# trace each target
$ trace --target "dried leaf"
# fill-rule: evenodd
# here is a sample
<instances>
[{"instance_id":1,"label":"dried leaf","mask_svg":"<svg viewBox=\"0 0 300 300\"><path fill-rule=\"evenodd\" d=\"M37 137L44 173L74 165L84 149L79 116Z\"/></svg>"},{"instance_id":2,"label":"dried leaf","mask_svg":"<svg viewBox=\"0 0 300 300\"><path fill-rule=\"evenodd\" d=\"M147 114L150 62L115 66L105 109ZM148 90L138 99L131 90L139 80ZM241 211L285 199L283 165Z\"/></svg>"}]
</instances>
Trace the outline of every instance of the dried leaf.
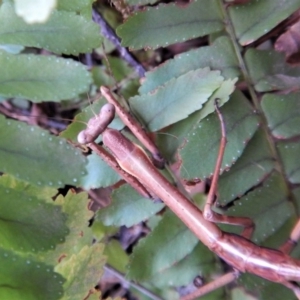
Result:
<instances>
[{"instance_id":1,"label":"dried leaf","mask_svg":"<svg viewBox=\"0 0 300 300\"><path fill-rule=\"evenodd\" d=\"M288 61L294 63L298 61L294 59L300 56L300 20L299 20L294 24L284 33L280 36L278 38L275 43L274 47L275 47L276 51L283 52L285 53L285 56Z\"/></svg>"}]
</instances>

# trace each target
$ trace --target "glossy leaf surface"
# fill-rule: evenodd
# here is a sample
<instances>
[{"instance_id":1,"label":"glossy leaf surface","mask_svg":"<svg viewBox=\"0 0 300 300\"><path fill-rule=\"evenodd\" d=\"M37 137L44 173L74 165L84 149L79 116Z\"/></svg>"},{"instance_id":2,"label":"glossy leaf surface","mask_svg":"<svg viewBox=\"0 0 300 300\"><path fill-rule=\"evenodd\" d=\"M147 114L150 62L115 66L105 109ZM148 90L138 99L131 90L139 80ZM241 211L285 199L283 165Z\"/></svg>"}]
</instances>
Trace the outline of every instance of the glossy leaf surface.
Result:
<instances>
[{"instance_id":1,"label":"glossy leaf surface","mask_svg":"<svg viewBox=\"0 0 300 300\"><path fill-rule=\"evenodd\" d=\"M12 250L24 252L33 252L46 251L54 248L59 244L64 242L65 238L69 231L66 225L66 215L62 212L61 207L55 205L49 201L52 195L50 193L46 194L46 189L44 195L37 197L29 184L25 184L14 180L7 176L0 177L0 200L1 212L0 221L2 230L0 234L0 247Z\"/></svg>"},{"instance_id":2,"label":"glossy leaf surface","mask_svg":"<svg viewBox=\"0 0 300 300\"><path fill-rule=\"evenodd\" d=\"M274 95L268 94L263 97L262 102L262 107L268 120L268 123L273 136L279 139L285 139L295 137L300 133L298 129L300 124L300 114L299 93L295 93L288 95Z\"/></svg>"},{"instance_id":3,"label":"glossy leaf surface","mask_svg":"<svg viewBox=\"0 0 300 300\"><path fill-rule=\"evenodd\" d=\"M251 43L263 35L267 33L277 25L300 7L299 1L295 0L290 1L288 0L283 1L279 0L266 0L262 1L250 1L243 5L239 5L233 6L230 10L230 16L232 20L233 25L236 31L236 34L241 45L247 45Z\"/></svg>"},{"instance_id":4,"label":"glossy leaf surface","mask_svg":"<svg viewBox=\"0 0 300 300\"><path fill-rule=\"evenodd\" d=\"M145 79L139 89L140 94L146 94L163 85L171 79L173 78L177 78L182 75L187 73L192 70L196 70L200 68L210 67L211 70L220 70L222 75L225 79L239 77L240 73L237 60L233 53L232 45L227 37L222 36L218 39L210 46L202 47L198 49L189 51L189 52L177 55L174 59L170 59L164 64L159 67L146 73Z\"/></svg>"},{"instance_id":5,"label":"glossy leaf surface","mask_svg":"<svg viewBox=\"0 0 300 300\"><path fill-rule=\"evenodd\" d=\"M79 150L74 148L63 139L51 135L46 131L34 126L30 126L21 122L6 119L2 116L0 116L1 125L6 127L6 131L1 131L1 143L0 148L1 156L1 171L11 174L20 179L22 179L36 185L42 186L49 185L47 186L59 187L68 184L78 185L80 181L80 177L85 174L85 165L86 161Z\"/></svg>"},{"instance_id":6,"label":"glossy leaf surface","mask_svg":"<svg viewBox=\"0 0 300 300\"><path fill-rule=\"evenodd\" d=\"M124 225L130 227L143 221L147 219L161 210L165 205L161 203L154 203L149 199L143 198L129 186L123 186L116 191L112 196L112 203L106 208L101 209L97 214L97 219L102 221L106 226L120 226Z\"/></svg>"},{"instance_id":7,"label":"glossy leaf surface","mask_svg":"<svg viewBox=\"0 0 300 300\"><path fill-rule=\"evenodd\" d=\"M149 130L154 131L181 120L200 108L217 89L220 88L224 80L223 76L220 76L220 72L211 71L207 68L189 72L175 79L175 78L169 81L163 86L159 87L155 92L144 95L134 97L130 99L132 107L144 121L149 129Z\"/></svg>"},{"instance_id":8,"label":"glossy leaf surface","mask_svg":"<svg viewBox=\"0 0 300 300\"><path fill-rule=\"evenodd\" d=\"M255 89L259 92L267 92L272 91L298 88L299 84L300 67L292 67L285 63L283 54L272 51L265 51L253 49L249 49L246 53L245 57L245 61L248 66L250 75L255 85Z\"/></svg>"},{"instance_id":9,"label":"glossy leaf surface","mask_svg":"<svg viewBox=\"0 0 300 300\"><path fill-rule=\"evenodd\" d=\"M91 77L83 65L73 61L52 56L22 55L13 55L0 51L0 62L5 71L1 72L0 77L0 95L6 97L22 97L30 99L34 102L50 101L59 101L70 97L74 97L81 93L86 92L91 81Z\"/></svg>"},{"instance_id":10,"label":"glossy leaf surface","mask_svg":"<svg viewBox=\"0 0 300 300\"><path fill-rule=\"evenodd\" d=\"M117 30L118 35L122 38L122 44L133 49L148 48L157 48L161 46L167 46L174 43L181 42L194 38L219 31L224 28L221 19L221 13L218 8L218 1L214 0L196 0L187 5L182 7L174 3L172 4L158 6L154 8L147 8L145 11L136 13L127 20L125 24L121 25ZM203 6L207 7L204 11Z\"/></svg>"},{"instance_id":11,"label":"glossy leaf surface","mask_svg":"<svg viewBox=\"0 0 300 300\"><path fill-rule=\"evenodd\" d=\"M193 177L206 178L212 175L215 162L218 154L221 136L220 121L215 113L214 115L205 119L194 127L187 135L186 143L180 152L183 163L181 171L183 176L189 178ZM226 127L226 131L228 143L226 148L221 171L231 166L238 159L246 145L256 131L258 126L258 122L257 118L245 100L241 95L235 94L229 102L221 108L221 113L223 114ZM234 106L235 114L231 116L230 112ZM226 119L227 112L229 111L230 119Z\"/></svg>"},{"instance_id":12,"label":"glossy leaf surface","mask_svg":"<svg viewBox=\"0 0 300 300\"><path fill-rule=\"evenodd\" d=\"M0 295L1 299L20 300L18 299L34 300L42 298L44 299L55 300L59 299L63 294L63 286L64 280L62 276L54 271L53 267L29 257L18 255L9 250L0 248L0 260L2 268L0 279Z\"/></svg>"},{"instance_id":13,"label":"glossy leaf surface","mask_svg":"<svg viewBox=\"0 0 300 300\"><path fill-rule=\"evenodd\" d=\"M163 220L157 225L149 236L140 242L134 251L128 275L132 279L138 279L143 281L149 279L154 280L156 273L160 273L163 272L182 259L193 250L197 243L197 239L173 213L169 212L163 216ZM139 267L143 261L147 261L148 267L143 269ZM157 247L161 250L157 251Z\"/></svg>"},{"instance_id":14,"label":"glossy leaf surface","mask_svg":"<svg viewBox=\"0 0 300 300\"><path fill-rule=\"evenodd\" d=\"M94 48L100 45L99 29L96 24L75 13L54 10L46 23L38 24L28 24L16 15L12 5L7 2L1 6L0 13L0 43L9 44L17 44L46 49L52 52L59 54L63 53L76 55L82 52L90 52ZM65 38L67 36L70 38Z\"/></svg>"}]
</instances>

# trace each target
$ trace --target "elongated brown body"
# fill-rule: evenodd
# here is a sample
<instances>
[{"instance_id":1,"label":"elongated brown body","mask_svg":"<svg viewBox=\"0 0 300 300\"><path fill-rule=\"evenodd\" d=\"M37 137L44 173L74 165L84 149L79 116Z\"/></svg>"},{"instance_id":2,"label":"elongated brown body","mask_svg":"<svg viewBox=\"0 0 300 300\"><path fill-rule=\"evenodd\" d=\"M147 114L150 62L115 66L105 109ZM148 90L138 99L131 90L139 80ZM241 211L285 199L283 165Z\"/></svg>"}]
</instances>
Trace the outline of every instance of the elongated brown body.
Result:
<instances>
[{"instance_id":1,"label":"elongated brown body","mask_svg":"<svg viewBox=\"0 0 300 300\"><path fill-rule=\"evenodd\" d=\"M186 225L205 245L234 268L242 272L248 272L259 276L274 282L282 283L292 289L293 287L290 281L300 281L300 261L293 258L279 251L258 246L250 241L240 236L228 233L222 232L215 224L208 221L203 217L202 212L173 186L158 172L142 149L127 139L118 131L111 129L107 129L103 135L104 144L112 151L121 167L126 171L137 178L143 185L157 195Z\"/></svg>"}]
</instances>

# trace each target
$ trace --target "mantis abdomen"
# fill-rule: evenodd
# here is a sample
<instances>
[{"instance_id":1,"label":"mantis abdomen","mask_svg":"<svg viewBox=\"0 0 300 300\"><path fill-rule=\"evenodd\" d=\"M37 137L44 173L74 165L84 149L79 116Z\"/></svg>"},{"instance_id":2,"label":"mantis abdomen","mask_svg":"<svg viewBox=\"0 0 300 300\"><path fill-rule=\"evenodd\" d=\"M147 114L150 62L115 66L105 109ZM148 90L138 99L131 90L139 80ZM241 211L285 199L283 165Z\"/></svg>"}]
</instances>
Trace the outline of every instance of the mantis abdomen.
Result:
<instances>
[{"instance_id":1,"label":"mantis abdomen","mask_svg":"<svg viewBox=\"0 0 300 300\"><path fill-rule=\"evenodd\" d=\"M162 176L153 165L146 154L141 148L130 141L119 132L112 129L107 129L103 134L103 142L113 153L122 169L134 176L166 204L186 225L205 245L234 268L242 272L246 271L272 281L281 283L294 290L296 294L299 292L297 287L288 281L300 281L300 261L292 258L283 252L259 246L240 236L233 234L223 232L214 224L204 218L202 212Z\"/></svg>"}]
</instances>

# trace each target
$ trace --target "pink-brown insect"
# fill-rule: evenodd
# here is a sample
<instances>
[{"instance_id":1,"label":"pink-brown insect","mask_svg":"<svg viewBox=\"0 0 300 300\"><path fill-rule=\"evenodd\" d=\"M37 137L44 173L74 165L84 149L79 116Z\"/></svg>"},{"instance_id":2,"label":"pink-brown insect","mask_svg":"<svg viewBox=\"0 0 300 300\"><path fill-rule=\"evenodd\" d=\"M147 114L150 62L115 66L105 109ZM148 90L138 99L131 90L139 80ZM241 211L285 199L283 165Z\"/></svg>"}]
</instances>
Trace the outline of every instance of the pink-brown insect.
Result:
<instances>
[{"instance_id":1,"label":"pink-brown insect","mask_svg":"<svg viewBox=\"0 0 300 300\"><path fill-rule=\"evenodd\" d=\"M216 108L221 124L222 138L211 186L203 213L178 190L160 174L146 154L141 148L130 141L119 132L109 128L105 129L108 119L112 119L113 109L101 114L103 119L98 118L97 122L91 121L87 129L80 133L79 142L86 142L83 137L87 136L92 139L87 141L88 145L95 151L101 147L92 141L103 130L103 143L109 148L121 169L137 180L151 196L155 195L165 203L205 245L230 265L237 271L225 275L218 281L201 288L197 294L189 295L181 299L192 299L227 283L231 281L237 276L238 272L248 272L274 282L280 283L293 290L296 296L300 299L300 289L294 281L300 281L300 261L290 257L287 253L291 250L291 245L298 239L299 231L299 225L294 229L288 242L282 247L280 251L258 246L249 240L254 228L253 222L247 218L230 217L217 214L210 208L213 204L218 178L226 143L225 124L216 104ZM241 225L245 227L241 236L221 231L213 222L220 222ZM102 87L101 92L111 103L111 98L116 101L107 88ZM149 147L154 150L154 156L161 157L157 149ZM133 127L137 130L132 120L126 126ZM102 130L95 129L94 126L100 126ZM142 142L144 137L139 136Z\"/></svg>"}]
</instances>

